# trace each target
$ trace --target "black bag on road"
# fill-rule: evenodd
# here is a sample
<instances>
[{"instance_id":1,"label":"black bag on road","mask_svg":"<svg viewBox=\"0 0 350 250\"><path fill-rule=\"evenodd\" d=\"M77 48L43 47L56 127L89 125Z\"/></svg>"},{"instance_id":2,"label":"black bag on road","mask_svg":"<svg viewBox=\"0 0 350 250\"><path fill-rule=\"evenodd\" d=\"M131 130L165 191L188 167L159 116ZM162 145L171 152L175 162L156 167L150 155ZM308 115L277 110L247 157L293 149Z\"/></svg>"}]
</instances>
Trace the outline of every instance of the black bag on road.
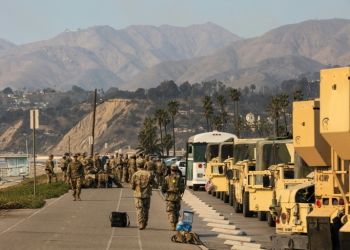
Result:
<instances>
[{"instance_id":1,"label":"black bag on road","mask_svg":"<svg viewBox=\"0 0 350 250\"><path fill-rule=\"evenodd\" d=\"M126 212L112 212L109 218L111 222L111 227L129 227L130 223L130 221L129 217Z\"/></svg>"}]
</instances>

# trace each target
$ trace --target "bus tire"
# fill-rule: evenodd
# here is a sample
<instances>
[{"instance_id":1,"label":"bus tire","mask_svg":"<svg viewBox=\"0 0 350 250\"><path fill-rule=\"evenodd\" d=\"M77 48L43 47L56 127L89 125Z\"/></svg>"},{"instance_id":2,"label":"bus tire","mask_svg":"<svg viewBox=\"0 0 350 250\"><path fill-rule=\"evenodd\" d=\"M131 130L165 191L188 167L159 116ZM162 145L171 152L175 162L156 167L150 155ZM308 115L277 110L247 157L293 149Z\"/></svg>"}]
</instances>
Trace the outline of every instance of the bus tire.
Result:
<instances>
[{"instance_id":1,"label":"bus tire","mask_svg":"<svg viewBox=\"0 0 350 250\"><path fill-rule=\"evenodd\" d=\"M270 212L267 212L267 217L266 215L267 219L267 222L269 227L275 227L276 226L276 222L274 221Z\"/></svg>"},{"instance_id":2,"label":"bus tire","mask_svg":"<svg viewBox=\"0 0 350 250\"><path fill-rule=\"evenodd\" d=\"M219 199L220 199L221 195L220 197L221 193L222 192L216 192L216 198Z\"/></svg>"},{"instance_id":3,"label":"bus tire","mask_svg":"<svg viewBox=\"0 0 350 250\"><path fill-rule=\"evenodd\" d=\"M233 206L233 194L234 190L233 187L234 189L233 185L229 185L229 205L232 206Z\"/></svg>"},{"instance_id":4,"label":"bus tire","mask_svg":"<svg viewBox=\"0 0 350 250\"><path fill-rule=\"evenodd\" d=\"M199 185L195 184L193 186L193 190L196 191L198 191L200 187Z\"/></svg>"},{"instance_id":5,"label":"bus tire","mask_svg":"<svg viewBox=\"0 0 350 250\"><path fill-rule=\"evenodd\" d=\"M249 210L249 192L244 192L243 197L243 216L246 217L252 217L254 214L254 212Z\"/></svg>"},{"instance_id":6,"label":"bus tire","mask_svg":"<svg viewBox=\"0 0 350 250\"><path fill-rule=\"evenodd\" d=\"M260 211L258 211L257 214L258 220L261 221L266 221L266 217L268 212Z\"/></svg>"},{"instance_id":7,"label":"bus tire","mask_svg":"<svg viewBox=\"0 0 350 250\"><path fill-rule=\"evenodd\" d=\"M226 194L226 192L224 192L224 200L223 198L224 202L225 203L229 203L229 195Z\"/></svg>"}]
</instances>

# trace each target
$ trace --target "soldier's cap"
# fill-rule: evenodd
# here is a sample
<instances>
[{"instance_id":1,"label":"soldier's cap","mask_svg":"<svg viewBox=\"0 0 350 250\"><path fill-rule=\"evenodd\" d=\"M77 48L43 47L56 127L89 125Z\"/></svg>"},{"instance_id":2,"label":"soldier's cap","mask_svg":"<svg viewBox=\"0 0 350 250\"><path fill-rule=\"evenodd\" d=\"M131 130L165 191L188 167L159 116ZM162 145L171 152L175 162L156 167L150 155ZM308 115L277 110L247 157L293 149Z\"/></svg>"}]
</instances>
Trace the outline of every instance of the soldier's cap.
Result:
<instances>
[{"instance_id":1,"label":"soldier's cap","mask_svg":"<svg viewBox=\"0 0 350 250\"><path fill-rule=\"evenodd\" d=\"M63 155L69 156L69 153L67 152Z\"/></svg>"},{"instance_id":2,"label":"soldier's cap","mask_svg":"<svg viewBox=\"0 0 350 250\"><path fill-rule=\"evenodd\" d=\"M142 159L138 159L136 162L137 167L142 168L144 167L145 163L146 162Z\"/></svg>"},{"instance_id":3,"label":"soldier's cap","mask_svg":"<svg viewBox=\"0 0 350 250\"><path fill-rule=\"evenodd\" d=\"M49 157L53 157L52 153L50 156L49 154Z\"/></svg>"},{"instance_id":4,"label":"soldier's cap","mask_svg":"<svg viewBox=\"0 0 350 250\"><path fill-rule=\"evenodd\" d=\"M156 161L160 161L160 158L157 158Z\"/></svg>"},{"instance_id":5,"label":"soldier's cap","mask_svg":"<svg viewBox=\"0 0 350 250\"><path fill-rule=\"evenodd\" d=\"M79 153L78 151L77 155L81 155L80 151Z\"/></svg>"},{"instance_id":6,"label":"soldier's cap","mask_svg":"<svg viewBox=\"0 0 350 250\"><path fill-rule=\"evenodd\" d=\"M136 155L135 154L131 154L130 158L131 157L132 158L136 158Z\"/></svg>"},{"instance_id":7,"label":"soldier's cap","mask_svg":"<svg viewBox=\"0 0 350 250\"><path fill-rule=\"evenodd\" d=\"M76 154L74 154L73 157L78 157L78 155Z\"/></svg>"},{"instance_id":8,"label":"soldier's cap","mask_svg":"<svg viewBox=\"0 0 350 250\"><path fill-rule=\"evenodd\" d=\"M178 166L176 164L172 164L171 166L171 170L176 171L178 170Z\"/></svg>"}]
</instances>

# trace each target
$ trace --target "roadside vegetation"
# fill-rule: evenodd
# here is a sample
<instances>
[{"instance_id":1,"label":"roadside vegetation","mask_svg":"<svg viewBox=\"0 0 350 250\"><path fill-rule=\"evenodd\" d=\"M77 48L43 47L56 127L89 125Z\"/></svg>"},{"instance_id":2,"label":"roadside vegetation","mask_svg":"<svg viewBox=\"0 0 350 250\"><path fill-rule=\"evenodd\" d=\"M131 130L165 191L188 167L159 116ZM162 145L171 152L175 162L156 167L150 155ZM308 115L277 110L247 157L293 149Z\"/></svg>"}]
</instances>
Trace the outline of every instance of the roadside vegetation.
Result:
<instances>
[{"instance_id":1,"label":"roadside vegetation","mask_svg":"<svg viewBox=\"0 0 350 250\"><path fill-rule=\"evenodd\" d=\"M0 189L0 209L20 209L24 208L31 209L39 208L45 205L45 200L47 199L56 198L68 192L69 188L69 185L62 181L58 181L57 183L46 184L46 175L42 175L37 177L37 194L38 195L34 196L34 178L32 178L25 180L19 184L2 189ZM58 179L62 179L62 178L58 173Z\"/></svg>"}]
</instances>

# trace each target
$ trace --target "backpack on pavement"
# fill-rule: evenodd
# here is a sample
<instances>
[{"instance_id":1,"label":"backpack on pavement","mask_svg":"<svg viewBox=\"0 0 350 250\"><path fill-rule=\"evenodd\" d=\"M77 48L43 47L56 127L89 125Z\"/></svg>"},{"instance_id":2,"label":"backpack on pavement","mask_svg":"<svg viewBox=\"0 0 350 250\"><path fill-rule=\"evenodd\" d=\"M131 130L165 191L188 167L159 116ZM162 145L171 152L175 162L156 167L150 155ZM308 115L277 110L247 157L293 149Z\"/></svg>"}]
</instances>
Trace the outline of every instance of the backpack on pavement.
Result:
<instances>
[{"instance_id":1,"label":"backpack on pavement","mask_svg":"<svg viewBox=\"0 0 350 250\"><path fill-rule=\"evenodd\" d=\"M130 225L130 220L128 214L125 212L112 212L109 218L111 222L111 227L129 227Z\"/></svg>"},{"instance_id":2,"label":"backpack on pavement","mask_svg":"<svg viewBox=\"0 0 350 250\"><path fill-rule=\"evenodd\" d=\"M202 243L199 237L196 233L192 232L181 231L177 231L176 235L175 235L170 239L174 242L179 243L185 243L189 244L202 245Z\"/></svg>"}]
</instances>

